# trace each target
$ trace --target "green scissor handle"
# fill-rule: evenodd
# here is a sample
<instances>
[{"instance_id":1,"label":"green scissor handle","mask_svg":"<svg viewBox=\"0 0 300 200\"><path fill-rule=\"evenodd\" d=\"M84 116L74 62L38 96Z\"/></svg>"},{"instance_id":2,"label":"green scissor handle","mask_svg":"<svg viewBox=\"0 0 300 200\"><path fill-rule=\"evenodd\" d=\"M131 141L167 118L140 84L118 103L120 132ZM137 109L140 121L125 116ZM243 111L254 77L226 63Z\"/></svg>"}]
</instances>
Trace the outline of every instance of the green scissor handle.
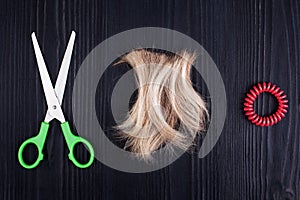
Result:
<instances>
[{"instance_id":1,"label":"green scissor handle","mask_svg":"<svg viewBox=\"0 0 300 200\"><path fill-rule=\"evenodd\" d=\"M43 158L43 156L44 156L42 152L43 148L46 138L49 126L49 124L45 122L42 122L41 125L39 133L35 136L28 139L23 142L19 149L18 154L18 158L20 163L24 168L29 169L35 168ZM28 145L29 144L33 144L37 147L38 151L38 156L36 161L32 164L26 164L23 159L23 151L26 145Z\"/></svg>"},{"instance_id":2,"label":"green scissor handle","mask_svg":"<svg viewBox=\"0 0 300 200\"><path fill-rule=\"evenodd\" d=\"M69 153L69 158L74 164L75 165L80 168L86 168L90 166L93 162L94 158L94 151L92 145L86 140L85 139L78 136L76 136L71 132L70 127L68 122L65 122L61 124L61 126L66 142L70 152ZM87 146L88 149L90 153L90 158L88 162L84 164L78 162L75 157L73 153L74 149L74 146L79 143L82 143Z\"/></svg>"},{"instance_id":3,"label":"green scissor handle","mask_svg":"<svg viewBox=\"0 0 300 200\"><path fill-rule=\"evenodd\" d=\"M61 127L68 147L70 152L69 153L69 158L74 164L76 166L80 168L84 168L88 167L93 163L94 157L94 151L92 146L88 141L83 138L76 136L71 132L70 127L68 122L65 122L61 124ZM43 158L43 156L44 156L42 152L45 142L47 134L49 127L49 123L43 122L42 121L39 133L35 136L28 139L23 142L19 149L18 154L18 158L20 163L24 168L29 169L35 168L40 162ZM78 162L75 157L73 153L74 147L77 143L82 143L88 147L90 154L90 158L88 162L84 164ZM38 151L38 156L36 160L33 164L27 164L23 159L23 151L27 144L33 144L37 147Z\"/></svg>"}]
</instances>

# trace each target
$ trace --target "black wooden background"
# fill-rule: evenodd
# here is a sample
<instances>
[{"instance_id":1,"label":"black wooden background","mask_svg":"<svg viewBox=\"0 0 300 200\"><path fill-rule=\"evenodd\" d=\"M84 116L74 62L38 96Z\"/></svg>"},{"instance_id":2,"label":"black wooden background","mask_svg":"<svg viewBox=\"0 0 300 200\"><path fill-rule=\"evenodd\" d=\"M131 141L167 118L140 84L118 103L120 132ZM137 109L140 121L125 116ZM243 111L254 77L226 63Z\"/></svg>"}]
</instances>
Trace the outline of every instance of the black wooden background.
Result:
<instances>
[{"instance_id":1,"label":"black wooden background","mask_svg":"<svg viewBox=\"0 0 300 200\"><path fill-rule=\"evenodd\" d=\"M162 0L130 0L66 1L62 0L8 1L1 0L0 9L0 159L0 199L126 199L133 200L162 199L183 200L192 199L215 200L229 200L300 199L300 138L299 122L300 102L299 98L300 36L300 2L296 0L227 0L184 0L180 1ZM31 31L36 31L51 77L55 81L71 30L75 30L77 34L63 106L66 117L72 123L72 90L75 76L83 60L92 49L107 38L120 32L134 28L148 26L163 27L179 31L193 38L205 47L217 65L225 83L228 103L228 111L224 129L218 143L210 154L203 159L198 159L197 153L187 153L171 165L155 172L140 174L133 174L115 171L96 160L90 169L81 170L75 167L67 158L68 150L66 146L58 123L52 123L44 150L45 158L36 169L26 170L21 167L17 159L17 151L21 143L38 132L40 122L44 117L46 106L30 37ZM276 83L287 93L289 101L289 114L278 124L268 128L255 127L243 116L242 105L243 97L249 88L260 81L270 81ZM260 113L270 112L269 99L262 97L257 104Z\"/></svg>"}]
</instances>

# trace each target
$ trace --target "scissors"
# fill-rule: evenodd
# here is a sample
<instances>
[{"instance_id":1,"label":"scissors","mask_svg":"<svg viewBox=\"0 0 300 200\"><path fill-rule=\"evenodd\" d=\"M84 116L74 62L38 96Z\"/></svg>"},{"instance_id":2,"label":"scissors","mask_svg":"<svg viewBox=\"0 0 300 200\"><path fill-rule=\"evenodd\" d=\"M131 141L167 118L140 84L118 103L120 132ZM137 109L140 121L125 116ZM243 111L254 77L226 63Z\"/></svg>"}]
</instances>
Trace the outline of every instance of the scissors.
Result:
<instances>
[{"instance_id":1,"label":"scissors","mask_svg":"<svg viewBox=\"0 0 300 200\"><path fill-rule=\"evenodd\" d=\"M20 147L18 153L18 158L20 163L24 168L29 169L35 168L40 162L43 158L43 154L42 152L45 142L47 134L49 127L49 122L55 119L61 122L61 128L69 150L68 158L74 163L74 165L80 168L84 168L89 167L92 163L94 159L94 151L92 145L85 139L81 137L74 135L71 131L69 124L65 119L61 106L65 89L66 82L71 58L75 39L75 33L76 32L72 31L67 47L55 85L55 88L53 88L49 74L38 43L35 33L33 32L31 36L36 57L39 71L45 96L48 108L44 121L41 124L39 134L24 141ZM79 143L83 143L88 149L90 153L90 157L88 162L83 164L77 161L74 155L74 146ZM23 151L26 145L33 144L37 147L38 151L38 156L36 161L32 164L28 164L24 162L23 157Z\"/></svg>"}]
</instances>

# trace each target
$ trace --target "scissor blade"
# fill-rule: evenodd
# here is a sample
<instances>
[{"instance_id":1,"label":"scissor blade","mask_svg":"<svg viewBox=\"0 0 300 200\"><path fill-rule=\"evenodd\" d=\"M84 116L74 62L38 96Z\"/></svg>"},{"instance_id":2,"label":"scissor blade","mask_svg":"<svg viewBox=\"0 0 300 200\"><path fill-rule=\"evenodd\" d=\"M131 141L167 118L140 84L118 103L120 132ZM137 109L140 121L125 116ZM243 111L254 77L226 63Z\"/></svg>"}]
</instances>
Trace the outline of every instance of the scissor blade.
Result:
<instances>
[{"instance_id":1,"label":"scissor blade","mask_svg":"<svg viewBox=\"0 0 300 200\"><path fill-rule=\"evenodd\" d=\"M61 64L60 70L56 81L55 88L56 95L61 106L62 102L65 89L66 82L68 74L70 63L73 50L75 38L75 34L76 35L74 31L72 31L67 47L65 52L63 60Z\"/></svg>"},{"instance_id":2,"label":"scissor blade","mask_svg":"<svg viewBox=\"0 0 300 200\"><path fill-rule=\"evenodd\" d=\"M71 58L75 40L75 35L76 35L74 31L72 31L67 47L65 53L61 66L56 82L55 87L56 98L57 97L60 104L61 106L62 102L67 78L70 64ZM50 113L50 109L48 109L45 119L45 121L49 121L48 122L54 119L54 115L53 117Z\"/></svg>"},{"instance_id":3,"label":"scissor blade","mask_svg":"<svg viewBox=\"0 0 300 200\"><path fill-rule=\"evenodd\" d=\"M50 108L51 112L51 115L61 121L65 121L64 118L61 108L52 85L50 77L44 60L36 37L34 31L31 36L32 36L32 40L36 57L39 71L46 100L48 107L48 111Z\"/></svg>"}]
</instances>

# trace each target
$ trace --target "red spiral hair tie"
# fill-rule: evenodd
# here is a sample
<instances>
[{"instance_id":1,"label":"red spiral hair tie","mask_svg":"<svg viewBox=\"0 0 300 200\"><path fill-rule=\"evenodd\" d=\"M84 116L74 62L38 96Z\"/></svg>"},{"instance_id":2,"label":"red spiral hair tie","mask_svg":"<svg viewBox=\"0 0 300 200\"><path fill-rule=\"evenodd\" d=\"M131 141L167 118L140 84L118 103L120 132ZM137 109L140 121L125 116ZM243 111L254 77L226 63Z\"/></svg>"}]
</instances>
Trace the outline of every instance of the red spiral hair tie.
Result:
<instances>
[{"instance_id":1,"label":"red spiral hair tie","mask_svg":"<svg viewBox=\"0 0 300 200\"><path fill-rule=\"evenodd\" d=\"M270 83L262 82L264 83L259 83L252 88L247 94L247 97L245 98L244 107L245 114L250 121L254 124L258 126L271 126L277 123L283 118L285 117L285 113L287 113L288 104L288 100L286 99L287 95L285 95L283 90L282 90L276 85L269 82ZM258 96L260 94L264 92L267 92L273 95L274 95L278 102L278 108L276 112L275 113L268 116L263 117L255 113L254 108L254 102Z\"/></svg>"}]
</instances>

